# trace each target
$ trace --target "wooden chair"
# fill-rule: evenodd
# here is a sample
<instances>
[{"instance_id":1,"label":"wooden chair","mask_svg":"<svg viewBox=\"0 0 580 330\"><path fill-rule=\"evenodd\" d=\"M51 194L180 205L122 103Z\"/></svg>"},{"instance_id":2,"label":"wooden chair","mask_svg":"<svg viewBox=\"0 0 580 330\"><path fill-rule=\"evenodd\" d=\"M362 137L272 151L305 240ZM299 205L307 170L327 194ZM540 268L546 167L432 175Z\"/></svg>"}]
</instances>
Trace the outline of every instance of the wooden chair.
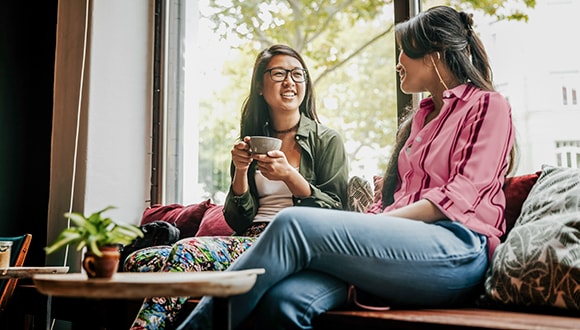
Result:
<instances>
[{"instance_id":1,"label":"wooden chair","mask_svg":"<svg viewBox=\"0 0 580 330\"><path fill-rule=\"evenodd\" d=\"M12 241L10 264L11 267L20 267L24 265L24 261L28 252L32 236L31 234L25 234L25 235L13 237L0 237L0 241ZM17 285L18 278L10 279L0 280L0 290L1 294L0 299L0 314L4 311Z\"/></svg>"}]
</instances>

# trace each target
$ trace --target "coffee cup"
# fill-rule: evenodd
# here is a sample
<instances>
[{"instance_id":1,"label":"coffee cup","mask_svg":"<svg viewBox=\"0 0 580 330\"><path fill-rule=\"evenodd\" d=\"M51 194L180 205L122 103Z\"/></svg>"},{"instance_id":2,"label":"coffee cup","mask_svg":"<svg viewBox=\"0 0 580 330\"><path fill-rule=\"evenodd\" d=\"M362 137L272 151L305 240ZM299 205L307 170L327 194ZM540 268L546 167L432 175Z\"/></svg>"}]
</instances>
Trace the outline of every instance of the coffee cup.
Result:
<instances>
[{"instance_id":1,"label":"coffee cup","mask_svg":"<svg viewBox=\"0 0 580 330\"><path fill-rule=\"evenodd\" d=\"M282 140L276 138L264 136L250 136L250 142L249 140L250 150L251 153L260 154L265 154L269 151L275 150L279 150L282 144Z\"/></svg>"},{"instance_id":2,"label":"coffee cup","mask_svg":"<svg viewBox=\"0 0 580 330\"><path fill-rule=\"evenodd\" d=\"M10 267L10 263L11 251L12 241L0 241L0 269L6 269Z\"/></svg>"}]
</instances>

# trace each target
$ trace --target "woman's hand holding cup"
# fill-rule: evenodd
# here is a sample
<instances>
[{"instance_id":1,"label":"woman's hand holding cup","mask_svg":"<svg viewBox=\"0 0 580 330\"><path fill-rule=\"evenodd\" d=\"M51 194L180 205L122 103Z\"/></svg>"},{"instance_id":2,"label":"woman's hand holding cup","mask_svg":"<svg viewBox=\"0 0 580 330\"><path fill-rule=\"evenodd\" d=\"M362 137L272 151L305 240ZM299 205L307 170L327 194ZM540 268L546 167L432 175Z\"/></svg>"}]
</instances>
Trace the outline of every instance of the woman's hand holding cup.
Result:
<instances>
[{"instance_id":1,"label":"woman's hand holding cup","mask_svg":"<svg viewBox=\"0 0 580 330\"><path fill-rule=\"evenodd\" d=\"M237 170L244 170L248 168L251 163L253 159L250 150L249 137L244 137L244 141L240 141L235 144L234 145L231 150L231 154L233 163Z\"/></svg>"}]
</instances>

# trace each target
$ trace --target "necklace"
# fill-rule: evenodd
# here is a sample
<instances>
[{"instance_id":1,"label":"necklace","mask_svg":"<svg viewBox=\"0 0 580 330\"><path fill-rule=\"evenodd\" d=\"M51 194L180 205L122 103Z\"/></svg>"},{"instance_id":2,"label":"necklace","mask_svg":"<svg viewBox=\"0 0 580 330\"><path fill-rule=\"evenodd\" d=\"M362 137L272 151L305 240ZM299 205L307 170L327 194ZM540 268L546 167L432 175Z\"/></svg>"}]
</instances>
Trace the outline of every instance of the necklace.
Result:
<instances>
[{"instance_id":1,"label":"necklace","mask_svg":"<svg viewBox=\"0 0 580 330\"><path fill-rule=\"evenodd\" d=\"M293 131L297 130L298 127L300 122L297 123L297 124L290 128L284 130L280 130L280 131L274 129L273 126L271 126L269 127L272 132L278 134L285 134L290 132Z\"/></svg>"}]
</instances>

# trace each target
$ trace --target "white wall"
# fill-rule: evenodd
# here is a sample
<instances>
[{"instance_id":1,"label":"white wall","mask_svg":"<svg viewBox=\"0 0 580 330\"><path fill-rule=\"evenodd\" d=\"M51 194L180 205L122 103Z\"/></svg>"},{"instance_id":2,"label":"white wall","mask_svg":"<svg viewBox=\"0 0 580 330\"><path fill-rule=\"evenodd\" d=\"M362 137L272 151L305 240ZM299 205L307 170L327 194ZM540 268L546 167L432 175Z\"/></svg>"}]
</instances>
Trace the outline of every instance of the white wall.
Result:
<instances>
[{"instance_id":1,"label":"white wall","mask_svg":"<svg viewBox=\"0 0 580 330\"><path fill-rule=\"evenodd\" d=\"M580 53L576 38L578 27L577 13L580 12L580 1L573 0L569 1L537 0L536 9L529 11L529 22L485 22L484 18L477 17L477 28L489 53L494 73L494 79L500 91L509 98L516 128L519 134L518 143L521 149L521 156L518 174L530 173L540 170L543 164L556 165L556 140L580 140L580 131L577 126L580 121L580 106L562 106L562 73L580 86L580 63L577 58Z\"/></svg>"},{"instance_id":2,"label":"white wall","mask_svg":"<svg viewBox=\"0 0 580 330\"><path fill-rule=\"evenodd\" d=\"M85 210L96 210L111 204L118 206L118 210L111 212L120 220L134 223L138 223L149 198L150 133L152 74L152 51L151 34L153 22L151 1L135 0L99 0L93 1L91 45L88 118L87 168Z\"/></svg>"},{"instance_id":3,"label":"white wall","mask_svg":"<svg viewBox=\"0 0 580 330\"><path fill-rule=\"evenodd\" d=\"M88 17L89 24L86 65L83 83L82 106L78 112L83 60L83 44L85 16L85 1L75 0L60 0L59 4L55 72L55 87L50 192L47 242L52 242L60 231L68 225L63 215L70 207L72 186L74 181L73 210L89 214L111 205L118 208L105 213L115 220L137 224L148 204L150 187L150 151L152 88L153 0L91 0ZM71 247L67 263L63 251L47 257L47 265L69 264L71 271L80 270L80 256ZM74 168L76 154L76 173Z\"/></svg>"}]
</instances>

